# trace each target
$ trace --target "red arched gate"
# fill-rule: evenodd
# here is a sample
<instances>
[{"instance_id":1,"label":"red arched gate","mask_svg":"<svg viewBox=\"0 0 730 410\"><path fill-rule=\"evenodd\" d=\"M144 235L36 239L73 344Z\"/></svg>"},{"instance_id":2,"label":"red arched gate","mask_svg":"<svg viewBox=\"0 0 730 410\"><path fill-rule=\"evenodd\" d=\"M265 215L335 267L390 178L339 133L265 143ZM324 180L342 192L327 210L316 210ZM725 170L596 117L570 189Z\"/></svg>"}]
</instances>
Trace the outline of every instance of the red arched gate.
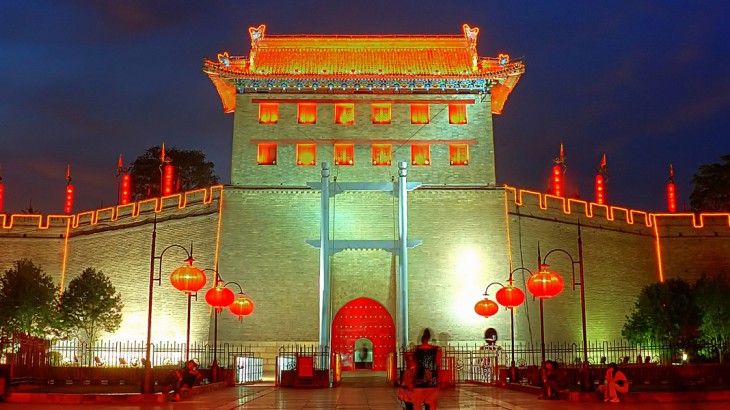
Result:
<instances>
[{"instance_id":1,"label":"red arched gate","mask_svg":"<svg viewBox=\"0 0 730 410\"><path fill-rule=\"evenodd\" d=\"M355 344L358 340L367 339L372 343L372 370L386 371L386 358L388 354L395 351L395 327L393 319L385 307L376 301L368 298L358 298L349 302L338 311L334 318L332 326L332 351L340 354L341 362L343 371L355 370Z\"/></svg>"}]
</instances>

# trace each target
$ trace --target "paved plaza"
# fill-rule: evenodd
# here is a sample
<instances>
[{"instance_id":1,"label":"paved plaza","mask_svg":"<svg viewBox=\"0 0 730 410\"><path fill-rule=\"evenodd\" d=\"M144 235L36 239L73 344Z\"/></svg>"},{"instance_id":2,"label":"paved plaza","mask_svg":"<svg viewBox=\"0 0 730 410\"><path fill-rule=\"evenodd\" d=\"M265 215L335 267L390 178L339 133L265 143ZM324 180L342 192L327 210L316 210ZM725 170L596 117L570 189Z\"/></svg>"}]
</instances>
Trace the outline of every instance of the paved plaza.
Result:
<instances>
[{"instance_id":1,"label":"paved plaza","mask_svg":"<svg viewBox=\"0 0 730 410\"><path fill-rule=\"evenodd\" d=\"M403 408L397 398L397 389L389 386L379 377L352 375L346 377L339 387L331 389L284 389L271 386L242 386L217 390L189 397L180 402L152 403L138 403L126 405L90 404L2 403L0 409L38 409L95 408L127 410L138 409L211 409L219 410L240 409L277 409L396 410ZM441 391L438 409L492 409L496 410L507 409L517 410L526 409L618 409L633 410L640 409L677 410L682 409L703 410L717 410L730 408L730 402L674 403L648 403L626 402L619 403L552 401L537 400L534 395L502 388L474 385L461 385L460 387L445 389Z\"/></svg>"}]
</instances>

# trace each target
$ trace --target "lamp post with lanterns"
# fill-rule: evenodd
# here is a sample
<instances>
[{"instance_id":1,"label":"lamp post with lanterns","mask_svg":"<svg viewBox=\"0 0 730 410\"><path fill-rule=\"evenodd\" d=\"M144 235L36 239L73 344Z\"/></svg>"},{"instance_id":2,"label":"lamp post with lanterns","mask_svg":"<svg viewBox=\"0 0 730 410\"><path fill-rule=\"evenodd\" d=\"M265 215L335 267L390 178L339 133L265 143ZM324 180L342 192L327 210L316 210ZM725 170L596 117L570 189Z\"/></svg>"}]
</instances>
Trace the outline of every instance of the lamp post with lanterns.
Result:
<instances>
[{"instance_id":1,"label":"lamp post with lanterns","mask_svg":"<svg viewBox=\"0 0 730 410\"><path fill-rule=\"evenodd\" d=\"M545 362L544 320L543 301L558 295L564 289L564 283L562 277L555 272L547 269L549 265L544 265L539 261L539 272L531 274L527 281L527 289L534 297L539 298L539 310L541 338L541 362Z\"/></svg>"},{"instance_id":2,"label":"lamp post with lanterns","mask_svg":"<svg viewBox=\"0 0 730 410\"><path fill-rule=\"evenodd\" d=\"M514 335L514 309L525 301L525 294L521 289L513 285L513 274L521 269L530 272L527 268L517 268L510 272L508 282L506 286L498 282L493 282L488 285L484 294L485 298L479 301L475 306L475 312L480 315L485 317L489 317L497 313L498 309L497 303L505 307L510 310L511 327L511 353L510 380L515 380L516 378ZM488 298L488 288L493 285L498 285L502 287L495 293L496 303Z\"/></svg>"},{"instance_id":3,"label":"lamp post with lanterns","mask_svg":"<svg viewBox=\"0 0 730 410\"><path fill-rule=\"evenodd\" d=\"M541 272L548 272L558 276L557 273L548 270L547 260L550 255L555 252L559 252L564 254L570 259L572 272L572 287L574 292L576 286L580 286L581 313L582 325L583 347L583 359L584 367L588 362L587 333L586 302L585 301L584 276L583 253L581 230L581 226L579 222L578 227L578 258L576 261L569 252L559 248L553 249L547 252L544 258L541 257L540 248L538 243L538 262L541 268ZM576 264L579 268L579 278L576 283L576 273L575 268ZM541 333L542 331L542 303L541 305ZM560 280L560 287L562 291L562 277ZM544 360L544 347L543 349L543 362ZM528 285L529 288L529 280Z\"/></svg>"},{"instance_id":4,"label":"lamp post with lanterns","mask_svg":"<svg viewBox=\"0 0 730 410\"><path fill-rule=\"evenodd\" d=\"M162 260L164 255L169 249L178 248L185 252L187 258L183 261L187 263L174 271L170 278L173 285L178 289L188 294L188 316L187 320L188 330L187 350L189 350L190 310L190 300L191 294L202 288L205 284L205 276L201 270L193 266L193 246L191 241L190 250L183 246L176 244L170 245L163 249L159 255L156 255L156 235L157 218L155 214L151 242L150 265L149 277L148 298L147 335L145 354L145 369L142 389L143 393L154 394L154 384L152 380L151 369L151 346L154 282L161 283ZM159 260L159 275L155 274L156 269L154 263Z\"/></svg>"},{"instance_id":5,"label":"lamp post with lanterns","mask_svg":"<svg viewBox=\"0 0 730 410\"><path fill-rule=\"evenodd\" d=\"M215 276L214 285L206 292L205 297L206 302L214 309L214 332L212 372L212 378L214 382L217 381L218 371L217 355L218 315L226 306L241 321L246 316L252 313L254 309L254 304L252 300L246 296L241 287L237 282L224 282L216 269L209 268L202 271L211 270ZM232 290L227 287L230 285L237 285L239 292L237 297Z\"/></svg>"}]
</instances>

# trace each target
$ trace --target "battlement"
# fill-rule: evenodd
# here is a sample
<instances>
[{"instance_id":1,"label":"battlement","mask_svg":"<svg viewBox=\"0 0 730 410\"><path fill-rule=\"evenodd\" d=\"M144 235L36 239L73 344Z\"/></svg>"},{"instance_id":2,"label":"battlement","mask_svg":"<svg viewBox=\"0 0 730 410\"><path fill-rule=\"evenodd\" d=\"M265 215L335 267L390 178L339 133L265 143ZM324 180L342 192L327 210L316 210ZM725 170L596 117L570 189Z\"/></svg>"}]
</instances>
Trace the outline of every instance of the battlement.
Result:
<instances>
[{"instance_id":1,"label":"battlement","mask_svg":"<svg viewBox=\"0 0 730 410\"><path fill-rule=\"evenodd\" d=\"M585 225L596 225L602 228L621 230L632 228L645 233L649 230L654 234L662 237L679 236L691 236L706 235L711 228L721 228L725 229L723 236L730 236L730 213L654 213L621 207L602 205L592 202L578 199L558 197L534 191L505 186L509 208L509 212L534 217L575 222L579 221ZM715 231L712 236L720 236L720 231ZM536 213L532 210L546 211Z\"/></svg>"},{"instance_id":2,"label":"battlement","mask_svg":"<svg viewBox=\"0 0 730 410\"><path fill-rule=\"evenodd\" d=\"M147 216L174 209L183 209L200 205L208 205L222 197L223 185L217 185L207 188L194 190L159 198L152 198L129 204L102 208L70 215L13 214L0 214L0 235L9 234L18 234L23 235L34 231L58 228L65 230L70 228L74 229L87 226L91 227L104 222L113 222Z\"/></svg>"}]
</instances>

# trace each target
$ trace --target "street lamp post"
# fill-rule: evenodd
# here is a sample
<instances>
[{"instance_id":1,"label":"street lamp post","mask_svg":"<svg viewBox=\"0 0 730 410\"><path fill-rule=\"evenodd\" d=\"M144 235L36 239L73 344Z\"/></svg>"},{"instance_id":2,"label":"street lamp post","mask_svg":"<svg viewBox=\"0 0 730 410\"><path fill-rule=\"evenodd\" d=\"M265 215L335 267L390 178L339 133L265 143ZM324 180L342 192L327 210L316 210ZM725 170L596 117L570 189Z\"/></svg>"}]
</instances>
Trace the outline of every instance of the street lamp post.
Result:
<instances>
[{"instance_id":1,"label":"street lamp post","mask_svg":"<svg viewBox=\"0 0 730 410\"><path fill-rule=\"evenodd\" d=\"M513 275L516 271L523 270L531 273L527 268L517 268L510 272L507 287L498 282L493 282L487 285L484 293L485 299L478 302L475 306L475 311L482 316L488 317L496 313L499 308L492 301L488 299L488 288L494 284L502 287L497 291L495 296L497 301L500 305L504 306L510 310L511 326L511 355L510 380L514 381L516 378L514 335L514 308L522 304L525 299L525 295L523 291L513 285Z\"/></svg>"},{"instance_id":2,"label":"street lamp post","mask_svg":"<svg viewBox=\"0 0 730 410\"><path fill-rule=\"evenodd\" d=\"M154 393L154 384L152 380L151 369L151 347L152 325L153 303L153 290L155 281L161 284L162 259L166 251L172 248L178 248L184 251L187 256L185 260L187 264L177 270L184 269L189 269L198 270L191 266L194 260L192 256L193 248L192 241L189 250L181 245L175 244L170 245L163 249L159 255L156 255L156 231L157 219L155 214L151 243L150 264L149 278L148 297L147 335L145 354L145 368L142 389L143 393L149 394ZM155 261L159 261L159 275L155 275ZM188 329L190 320L190 311L188 307ZM201 288L205 284L204 280Z\"/></svg>"},{"instance_id":3,"label":"street lamp post","mask_svg":"<svg viewBox=\"0 0 730 410\"><path fill-rule=\"evenodd\" d=\"M538 263L540 263L541 269L547 270L547 258L554 252L560 252L565 254L570 259L572 272L572 280L573 292L576 286L580 286L581 311L583 344L583 359L584 367L588 360L587 335L586 303L585 302L584 275L583 254L581 231L581 226L579 222L578 227L578 237L577 241L578 245L578 260L576 261L569 252L559 248L553 249L548 252L543 259L540 255L540 249L538 243ZM579 281L576 283L575 274L575 267L577 264L579 268ZM542 259L543 263L539 262Z\"/></svg>"},{"instance_id":4,"label":"street lamp post","mask_svg":"<svg viewBox=\"0 0 730 410\"><path fill-rule=\"evenodd\" d=\"M538 260L539 272L531 274L527 281L527 286L528 290L534 297L539 298L539 309L541 340L541 362L545 363L544 319L543 299L549 299L559 294L563 289L564 285L562 277L555 272L547 270L547 265L543 265L541 261L539 242L538 245Z\"/></svg>"},{"instance_id":5,"label":"street lamp post","mask_svg":"<svg viewBox=\"0 0 730 410\"><path fill-rule=\"evenodd\" d=\"M218 380L217 344L218 332L218 314L227 306L234 315L238 316L241 321L243 317L252 313L254 309L254 305L250 298L246 296L241 287L237 282L224 282L216 269L209 268L202 271L211 270L215 275L214 286L206 292L205 298L207 303L214 308L214 326L213 361L211 366L213 383ZM240 291L237 297L233 292L227 287L230 285L236 285Z\"/></svg>"}]
</instances>

